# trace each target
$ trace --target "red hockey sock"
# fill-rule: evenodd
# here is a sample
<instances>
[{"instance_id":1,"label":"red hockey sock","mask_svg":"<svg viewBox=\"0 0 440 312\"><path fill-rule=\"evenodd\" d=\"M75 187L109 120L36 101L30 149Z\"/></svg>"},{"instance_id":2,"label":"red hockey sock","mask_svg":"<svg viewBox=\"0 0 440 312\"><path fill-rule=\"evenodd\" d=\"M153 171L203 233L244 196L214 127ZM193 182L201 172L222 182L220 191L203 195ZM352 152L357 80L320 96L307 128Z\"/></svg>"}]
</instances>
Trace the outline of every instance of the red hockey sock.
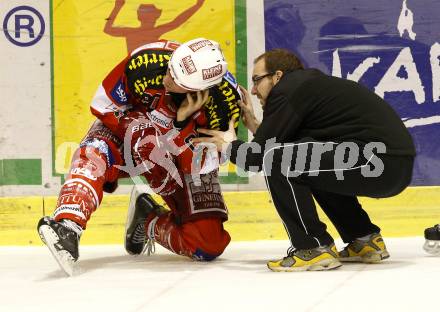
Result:
<instances>
[{"instance_id":1,"label":"red hockey sock","mask_svg":"<svg viewBox=\"0 0 440 312\"><path fill-rule=\"evenodd\" d=\"M197 220L178 225L175 223L173 213L168 213L157 217L149 218L146 223L147 235L151 236L154 229L154 238L160 245L177 254L187 256L195 260L208 261L212 260L221 255L230 241L230 237L228 232L224 230L222 220L218 218L209 218Z\"/></svg>"}]
</instances>

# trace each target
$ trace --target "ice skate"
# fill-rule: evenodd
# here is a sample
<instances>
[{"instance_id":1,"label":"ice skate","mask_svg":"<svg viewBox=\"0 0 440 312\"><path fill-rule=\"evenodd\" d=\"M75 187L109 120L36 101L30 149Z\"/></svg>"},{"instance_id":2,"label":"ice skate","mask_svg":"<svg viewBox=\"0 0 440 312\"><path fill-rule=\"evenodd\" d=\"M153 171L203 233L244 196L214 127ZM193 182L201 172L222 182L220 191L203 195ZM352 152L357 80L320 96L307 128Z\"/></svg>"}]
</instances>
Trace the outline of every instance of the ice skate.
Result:
<instances>
[{"instance_id":1,"label":"ice skate","mask_svg":"<svg viewBox=\"0 0 440 312\"><path fill-rule=\"evenodd\" d=\"M147 235L145 227L146 222L149 217L152 218L167 212L165 208L157 203L149 194L140 192L135 186L131 193L131 194L125 230L125 248L128 253L132 255L139 255L145 253L147 250L147 254L150 255L155 252L154 243L154 233Z\"/></svg>"},{"instance_id":2,"label":"ice skate","mask_svg":"<svg viewBox=\"0 0 440 312\"><path fill-rule=\"evenodd\" d=\"M286 257L280 260L270 261L266 264L270 270L279 272L283 271L287 272L298 271L317 271L334 269L340 267L341 265L337 258L338 257L336 248L333 243L331 246L319 247L313 249L301 250L291 250Z\"/></svg>"},{"instance_id":3,"label":"ice skate","mask_svg":"<svg viewBox=\"0 0 440 312\"><path fill-rule=\"evenodd\" d=\"M357 239L347 245L343 250L339 252L339 260L342 262L355 262L372 263L376 263L388 258L390 256L387 250L384 242L382 237L378 232L373 234L369 235L367 239Z\"/></svg>"},{"instance_id":4,"label":"ice skate","mask_svg":"<svg viewBox=\"0 0 440 312\"><path fill-rule=\"evenodd\" d=\"M72 276L74 272L74 263L79 259L79 244L80 236L82 231L81 227L74 222L70 220L65 219L58 222L50 217L46 216L39 220L37 228L41 239L47 246L61 268L67 275Z\"/></svg>"},{"instance_id":5,"label":"ice skate","mask_svg":"<svg viewBox=\"0 0 440 312\"><path fill-rule=\"evenodd\" d=\"M435 226L425 229L424 234L425 239L425 243L423 247L426 252L433 255L440 255L440 224L435 225Z\"/></svg>"}]
</instances>

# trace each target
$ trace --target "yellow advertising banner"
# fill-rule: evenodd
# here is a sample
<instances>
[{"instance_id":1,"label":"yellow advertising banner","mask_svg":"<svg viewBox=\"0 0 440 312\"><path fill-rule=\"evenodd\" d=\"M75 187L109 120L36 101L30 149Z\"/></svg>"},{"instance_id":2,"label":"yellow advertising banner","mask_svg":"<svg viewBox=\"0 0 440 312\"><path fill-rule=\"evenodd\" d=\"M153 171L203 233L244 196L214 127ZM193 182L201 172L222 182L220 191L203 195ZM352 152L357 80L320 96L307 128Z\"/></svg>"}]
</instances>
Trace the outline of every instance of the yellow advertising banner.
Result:
<instances>
[{"instance_id":1,"label":"yellow advertising banner","mask_svg":"<svg viewBox=\"0 0 440 312\"><path fill-rule=\"evenodd\" d=\"M53 106L55 173L60 174L66 172L74 149L85 134L94 118L90 112L90 102L97 88L108 72L126 56L128 52L140 45L160 39L166 39L183 42L200 36L218 41L221 45L229 64L229 70L235 74L235 14L234 0L222 0L220 6L218 0L182 0L178 1L158 0L147 1L131 0L99 1L77 0L54 0L52 4L53 38L53 70L54 80L53 84L54 100Z\"/></svg>"}]
</instances>

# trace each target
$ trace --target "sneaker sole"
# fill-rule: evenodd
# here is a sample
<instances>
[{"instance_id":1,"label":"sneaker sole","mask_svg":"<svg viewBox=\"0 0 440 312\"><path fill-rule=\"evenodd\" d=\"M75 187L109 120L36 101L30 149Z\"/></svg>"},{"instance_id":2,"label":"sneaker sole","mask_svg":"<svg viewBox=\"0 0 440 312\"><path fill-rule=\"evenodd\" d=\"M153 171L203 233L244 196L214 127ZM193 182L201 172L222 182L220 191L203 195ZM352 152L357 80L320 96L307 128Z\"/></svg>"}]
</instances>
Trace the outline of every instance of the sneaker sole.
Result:
<instances>
[{"instance_id":1,"label":"sneaker sole","mask_svg":"<svg viewBox=\"0 0 440 312\"><path fill-rule=\"evenodd\" d=\"M339 261L344 262L351 262L364 263L371 264L378 263L390 257L389 253L386 251L384 251L380 253L371 252L367 252L365 255L361 256L350 257L342 258L342 257L338 259Z\"/></svg>"},{"instance_id":2,"label":"sneaker sole","mask_svg":"<svg viewBox=\"0 0 440 312\"><path fill-rule=\"evenodd\" d=\"M74 272L74 265L75 261L73 257L65 250L56 250L55 246L59 241L59 237L56 233L50 226L46 225L42 225L38 230L39 235L42 240L46 245L59 265L62 270L69 276L73 276Z\"/></svg>"},{"instance_id":3,"label":"sneaker sole","mask_svg":"<svg viewBox=\"0 0 440 312\"><path fill-rule=\"evenodd\" d=\"M267 263L268 268L273 271L276 272L291 272L312 271L319 271L330 270L335 269L343 265L336 259L326 259L312 265L307 266L295 267L271 267Z\"/></svg>"}]
</instances>

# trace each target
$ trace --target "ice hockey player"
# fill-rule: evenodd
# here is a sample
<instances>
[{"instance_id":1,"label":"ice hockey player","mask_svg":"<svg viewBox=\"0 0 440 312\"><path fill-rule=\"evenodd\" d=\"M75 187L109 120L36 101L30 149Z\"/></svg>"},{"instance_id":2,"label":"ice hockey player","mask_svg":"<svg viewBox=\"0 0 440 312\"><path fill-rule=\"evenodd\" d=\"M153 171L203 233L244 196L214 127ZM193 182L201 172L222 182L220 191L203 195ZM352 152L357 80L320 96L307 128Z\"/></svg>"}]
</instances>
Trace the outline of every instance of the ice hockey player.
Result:
<instances>
[{"instance_id":1,"label":"ice hockey player","mask_svg":"<svg viewBox=\"0 0 440 312\"><path fill-rule=\"evenodd\" d=\"M227 64L218 42L198 37L181 45L165 40L147 44L133 51L108 74L99 87L91 103L91 111L97 118L82 141L72 160L71 169L61 190L53 216L43 217L38 224L38 232L63 270L71 276L79 254L79 239L92 214L101 203L103 191L112 192L116 189L118 178L143 174L153 191L161 196L167 205L168 210L157 204L149 194L143 194L134 189L130 203L125 236L125 247L128 253L136 255L141 254L147 249L152 253L155 241L176 254L183 255L196 260L212 260L219 256L230 242L230 237L223 227L223 222L227 220L227 212L218 180L218 159L204 149L196 153L189 140L198 135L196 129L202 127L225 130L240 114L238 103L240 96L235 78L227 71Z\"/></svg>"}]
</instances>

